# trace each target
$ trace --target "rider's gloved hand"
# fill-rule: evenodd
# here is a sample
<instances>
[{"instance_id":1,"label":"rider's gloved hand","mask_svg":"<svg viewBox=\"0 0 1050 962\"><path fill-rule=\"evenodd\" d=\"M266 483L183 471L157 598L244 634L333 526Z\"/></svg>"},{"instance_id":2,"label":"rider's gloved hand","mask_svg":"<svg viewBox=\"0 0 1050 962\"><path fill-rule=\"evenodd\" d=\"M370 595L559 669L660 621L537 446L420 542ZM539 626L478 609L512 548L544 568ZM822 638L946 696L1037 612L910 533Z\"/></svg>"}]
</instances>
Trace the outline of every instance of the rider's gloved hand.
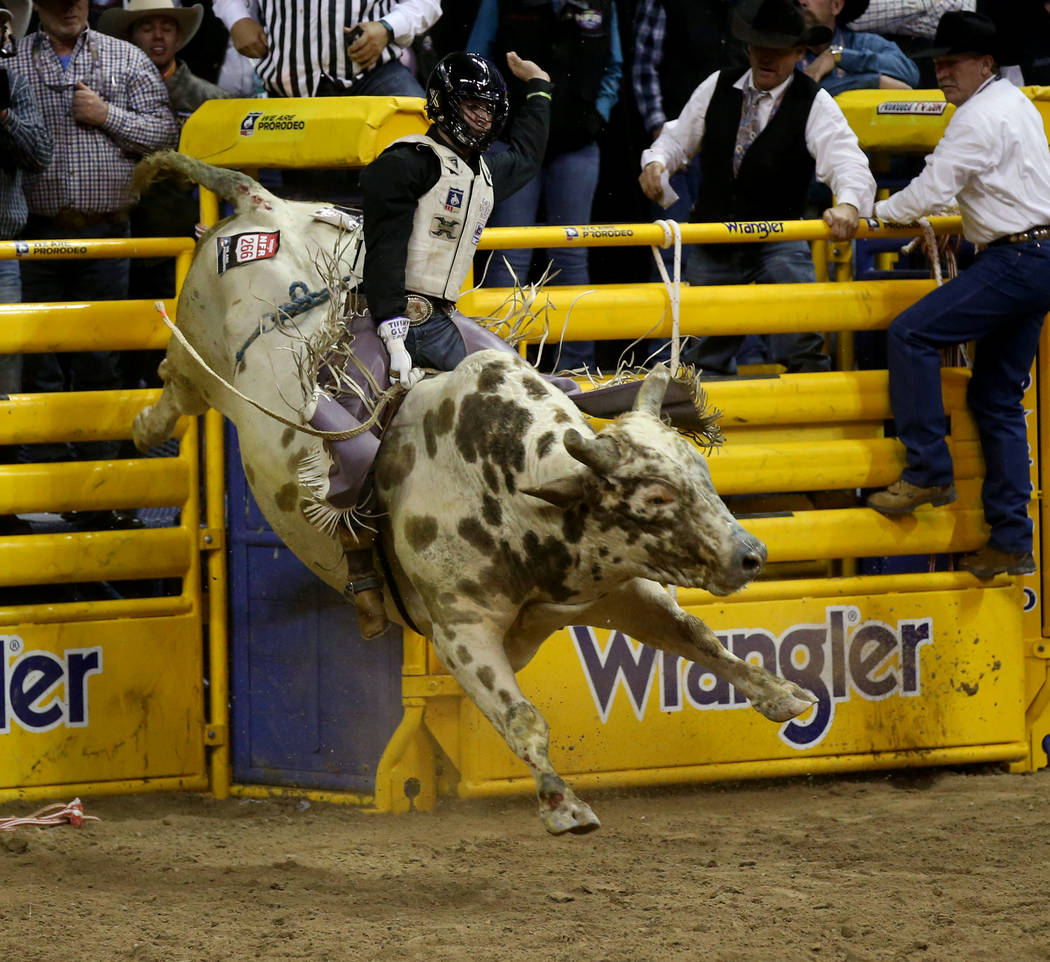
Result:
<instances>
[{"instance_id":1,"label":"rider's gloved hand","mask_svg":"<svg viewBox=\"0 0 1050 962\"><path fill-rule=\"evenodd\" d=\"M395 317L378 324L378 333L384 344L390 357L390 378L392 382L399 383L407 390L423 378L423 371L413 367L411 358L405 346L405 338L410 326L408 319L404 317Z\"/></svg>"}]
</instances>

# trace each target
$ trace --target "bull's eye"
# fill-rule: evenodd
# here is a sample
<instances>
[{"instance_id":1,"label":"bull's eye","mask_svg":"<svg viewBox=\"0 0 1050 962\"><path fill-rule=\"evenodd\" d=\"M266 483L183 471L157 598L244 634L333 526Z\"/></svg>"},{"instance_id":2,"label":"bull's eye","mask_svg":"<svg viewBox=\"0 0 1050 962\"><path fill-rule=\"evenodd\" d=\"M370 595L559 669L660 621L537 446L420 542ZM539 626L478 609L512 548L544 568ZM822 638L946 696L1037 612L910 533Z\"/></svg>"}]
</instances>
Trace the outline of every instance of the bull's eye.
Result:
<instances>
[{"instance_id":1,"label":"bull's eye","mask_svg":"<svg viewBox=\"0 0 1050 962\"><path fill-rule=\"evenodd\" d=\"M672 503L672 499L665 495L659 493L648 498L646 502L649 506L656 507L660 507L668 505Z\"/></svg>"}]
</instances>

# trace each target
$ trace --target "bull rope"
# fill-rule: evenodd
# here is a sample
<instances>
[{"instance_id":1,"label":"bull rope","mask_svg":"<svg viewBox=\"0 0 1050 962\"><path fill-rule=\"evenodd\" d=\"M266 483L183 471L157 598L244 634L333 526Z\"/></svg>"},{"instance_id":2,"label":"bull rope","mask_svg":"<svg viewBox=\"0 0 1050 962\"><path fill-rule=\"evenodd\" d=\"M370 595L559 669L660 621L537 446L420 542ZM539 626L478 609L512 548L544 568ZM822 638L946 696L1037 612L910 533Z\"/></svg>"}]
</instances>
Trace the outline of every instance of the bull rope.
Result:
<instances>
[{"instance_id":1,"label":"bull rope","mask_svg":"<svg viewBox=\"0 0 1050 962\"><path fill-rule=\"evenodd\" d=\"M166 325L180 344L203 369L207 373L235 395L269 417L302 433L329 441L350 440L369 430L378 423L387 406L403 389L400 385L394 386L380 394L369 418L355 428L342 431L327 431L319 430L307 425L295 422L271 410L240 391L232 384L211 368L208 364L170 319L162 302L157 300L154 305Z\"/></svg>"},{"instance_id":2,"label":"bull rope","mask_svg":"<svg viewBox=\"0 0 1050 962\"><path fill-rule=\"evenodd\" d=\"M672 325L670 368L672 376L676 376L679 368L680 336L680 306L682 238L680 226L675 220L656 220L656 224L661 227L664 233L664 242L659 248L654 244L651 249L662 279L668 292L671 307ZM665 249L674 246L673 266L673 281L669 279L666 267L660 254L660 248Z\"/></svg>"},{"instance_id":3,"label":"bull rope","mask_svg":"<svg viewBox=\"0 0 1050 962\"><path fill-rule=\"evenodd\" d=\"M67 823L77 828L82 827L85 821L100 821L100 817L84 814L81 800L77 797L67 804L55 803L45 806L27 816L19 817L15 816L0 818L0 831L10 831L20 827L33 826L54 826Z\"/></svg>"}]
</instances>

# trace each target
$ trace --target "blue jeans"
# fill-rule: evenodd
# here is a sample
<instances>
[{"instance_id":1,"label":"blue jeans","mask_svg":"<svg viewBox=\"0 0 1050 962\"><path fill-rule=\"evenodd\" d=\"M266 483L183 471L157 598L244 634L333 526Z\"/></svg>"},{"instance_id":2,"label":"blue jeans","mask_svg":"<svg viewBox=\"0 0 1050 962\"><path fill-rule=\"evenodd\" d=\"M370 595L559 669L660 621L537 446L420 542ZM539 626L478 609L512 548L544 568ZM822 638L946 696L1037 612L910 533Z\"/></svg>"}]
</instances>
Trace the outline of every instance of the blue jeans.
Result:
<instances>
[{"instance_id":1,"label":"blue jeans","mask_svg":"<svg viewBox=\"0 0 1050 962\"><path fill-rule=\"evenodd\" d=\"M127 298L129 274L129 259L93 260L32 260L21 263L23 298L25 302L122 300ZM122 387L118 353L114 351L29 354L23 358L23 389L29 393L115 389ZM34 238L117 238L130 236L127 220L107 225L95 225L78 229L54 224L31 217L25 235ZM83 442L76 447L85 459L106 460L118 457L120 441ZM41 445L38 454L40 460L63 460L69 458L68 445Z\"/></svg>"},{"instance_id":2,"label":"blue jeans","mask_svg":"<svg viewBox=\"0 0 1050 962\"><path fill-rule=\"evenodd\" d=\"M765 244L692 246L683 276L692 286L741 284L814 283L816 279L809 243L802 241L784 241ZM823 349L823 338L817 333L782 333L761 336L770 362L782 363L790 373L830 370L830 361ZM682 352L682 361L714 374L733 375L737 373L736 357L746 335L718 335L701 338Z\"/></svg>"},{"instance_id":3,"label":"blue jeans","mask_svg":"<svg viewBox=\"0 0 1050 962\"><path fill-rule=\"evenodd\" d=\"M414 365L433 368L440 371L451 371L467 355L463 339L455 325L447 315L441 312L435 312L428 321L410 328L405 339L405 345Z\"/></svg>"},{"instance_id":4,"label":"blue jeans","mask_svg":"<svg viewBox=\"0 0 1050 962\"><path fill-rule=\"evenodd\" d=\"M0 260L0 304L9 304L20 303L22 299L21 293L20 264L15 260ZM0 355L0 394L11 394L20 392L22 355L18 354Z\"/></svg>"},{"instance_id":5,"label":"blue jeans","mask_svg":"<svg viewBox=\"0 0 1050 962\"><path fill-rule=\"evenodd\" d=\"M542 198L548 225L574 225L590 223L592 205L599 174L599 148L596 141L577 150L548 156L538 176L495 207L488 225L494 227L535 225ZM528 282L533 249L493 250L485 278L486 287L510 287L514 282L504 260L510 264L519 285ZM587 248L581 247L552 248L548 253L557 275L553 283L557 285L586 285L590 283ZM594 342L566 342L562 344L559 368L593 367L595 362ZM490 150L498 154L508 149L506 144L498 141ZM551 331L551 338L556 342L561 331Z\"/></svg>"},{"instance_id":6,"label":"blue jeans","mask_svg":"<svg viewBox=\"0 0 1050 962\"><path fill-rule=\"evenodd\" d=\"M900 314L887 329L887 344L890 396L897 432L908 453L903 479L923 487L951 483L954 470L945 437L945 417L941 392L939 348L976 340L977 344L967 401L978 427L985 464L985 478L982 489L985 518L991 529L989 544L1002 551L1017 553L1032 551L1032 524L1028 514L1030 492L1029 451L1022 397L1037 350L1044 316L1050 309L1050 242L1035 242L997 246L985 249L968 269Z\"/></svg>"},{"instance_id":7,"label":"blue jeans","mask_svg":"<svg viewBox=\"0 0 1050 962\"><path fill-rule=\"evenodd\" d=\"M351 89L350 93L355 96L401 96L424 97L425 91L413 73L398 60L392 60L378 66L372 70L364 73Z\"/></svg>"}]
</instances>

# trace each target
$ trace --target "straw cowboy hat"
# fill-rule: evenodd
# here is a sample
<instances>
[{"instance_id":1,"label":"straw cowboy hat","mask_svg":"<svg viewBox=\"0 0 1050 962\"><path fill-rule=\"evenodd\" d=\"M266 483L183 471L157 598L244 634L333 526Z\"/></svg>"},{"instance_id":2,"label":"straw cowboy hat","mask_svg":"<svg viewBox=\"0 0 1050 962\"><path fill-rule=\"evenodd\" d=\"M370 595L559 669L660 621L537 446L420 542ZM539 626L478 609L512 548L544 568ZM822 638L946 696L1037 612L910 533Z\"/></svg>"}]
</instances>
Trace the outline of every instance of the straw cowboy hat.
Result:
<instances>
[{"instance_id":1,"label":"straw cowboy hat","mask_svg":"<svg viewBox=\"0 0 1050 962\"><path fill-rule=\"evenodd\" d=\"M99 19L98 27L99 31L124 40L128 40L131 29L135 22L146 17L157 16L167 16L175 20L178 25L180 39L177 49L181 49L195 34L200 26L203 15L203 8L199 3L187 8L176 5L172 0L127 0L124 8L116 7L106 10Z\"/></svg>"},{"instance_id":2,"label":"straw cowboy hat","mask_svg":"<svg viewBox=\"0 0 1050 962\"><path fill-rule=\"evenodd\" d=\"M0 0L0 21L6 20L11 22L14 35L16 40L21 40L24 36L29 24L31 12L30 0Z\"/></svg>"},{"instance_id":3,"label":"straw cowboy hat","mask_svg":"<svg viewBox=\"0 0 1050 962\"><path fill-rule=\"evenodd\" d=\"M823 26L808 27L798 0L741 0L734 6L731 22L731 29L734 36L743 43L759 47L786 49L797 46L815 47L828 43L833 35L831 30Z\"/></svg>"}]
</instances>

